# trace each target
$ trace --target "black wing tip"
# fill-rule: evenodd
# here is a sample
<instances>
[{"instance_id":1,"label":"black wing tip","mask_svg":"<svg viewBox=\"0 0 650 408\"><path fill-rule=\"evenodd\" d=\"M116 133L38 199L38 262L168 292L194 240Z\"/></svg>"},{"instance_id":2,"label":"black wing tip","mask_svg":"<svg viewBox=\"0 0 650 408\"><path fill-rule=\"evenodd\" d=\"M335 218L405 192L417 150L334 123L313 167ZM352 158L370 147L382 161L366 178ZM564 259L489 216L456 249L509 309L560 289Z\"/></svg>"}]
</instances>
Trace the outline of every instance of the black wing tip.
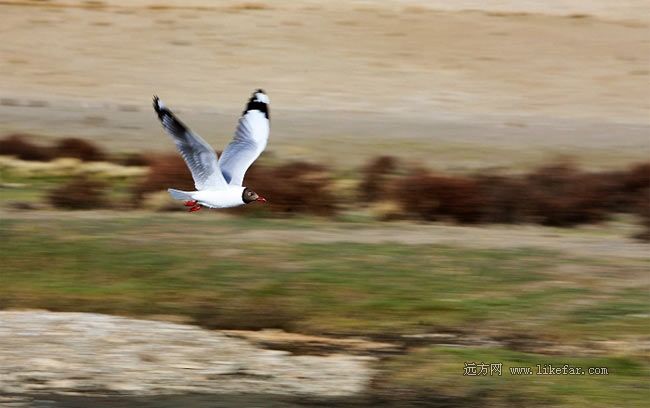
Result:
<instances>
[{"instance_id":1,"label":"black wing tip","mask_svg":"<svg viewBox=\"0 0 650 408\"><path fill-rule=\"evenodd\" d=\"M247 104L245 109L242 114L242 116L249 112L253 110L257 110L265 114L265 118L269 119L269 110L268 103L264 101L257 100L257 94L262 93L260 94L266 95L265 91L260 88L254 91Z\"/></svg>"},{"instance_id":2,"label":"black wing tip","mask_svg":"<svg viewBox=\"0 0 650 408\"><path fill-rule=\"evenodd\" d=\"M162 100L156 95L154 95L153 98L153 107L159 118L161 121L166 116L173 116L172 112L168 109Z\"/></svg>"},{"instance_id":3,"label":"black wing tip","mask_svg":"<svg viewBox=\"0 0 650 408\"><path fill-rule=\"evenodd\" d=\"M162 107L160 99L157 95L153 95L153 104L154 110L159 114L162 108Z\"/></svg>"}]
</instances>

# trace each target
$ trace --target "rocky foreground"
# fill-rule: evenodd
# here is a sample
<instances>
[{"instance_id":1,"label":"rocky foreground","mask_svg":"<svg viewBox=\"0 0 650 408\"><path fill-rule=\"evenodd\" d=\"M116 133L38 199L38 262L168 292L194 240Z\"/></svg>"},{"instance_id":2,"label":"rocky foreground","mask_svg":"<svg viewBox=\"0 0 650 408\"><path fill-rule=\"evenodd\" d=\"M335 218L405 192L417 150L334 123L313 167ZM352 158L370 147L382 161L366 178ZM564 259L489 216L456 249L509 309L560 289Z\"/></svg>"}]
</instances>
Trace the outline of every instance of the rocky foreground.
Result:
<instances>
[{"instance_id":1,"label":"rocky foreground","mask_svg":"<svg viewBox=\"0 0 650 408\"><path fill-rule=\"evenodd\" d=\"M247 393L317 397L342 397L356 395L364 390L371 378L370 358L337 353L323 356L307 355L293 355L288 352L264 349L246 340L188 325L134 319L90 313L57 313L42 311L2 311L0 318L0 395L35 394L106 395L146 396L196 393L223 394Z\"/></svg>"}]
</instances>

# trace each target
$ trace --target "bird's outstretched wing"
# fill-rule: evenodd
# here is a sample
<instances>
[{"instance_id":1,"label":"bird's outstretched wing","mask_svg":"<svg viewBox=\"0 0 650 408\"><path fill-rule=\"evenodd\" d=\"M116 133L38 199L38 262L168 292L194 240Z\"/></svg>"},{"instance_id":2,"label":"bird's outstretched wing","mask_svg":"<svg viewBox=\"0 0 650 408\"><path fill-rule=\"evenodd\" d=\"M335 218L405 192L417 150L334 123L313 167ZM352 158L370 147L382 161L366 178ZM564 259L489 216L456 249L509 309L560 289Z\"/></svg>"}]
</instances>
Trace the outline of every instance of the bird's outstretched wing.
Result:
<instances>
[{"instance_id":1,"label":"bird's outstretched wing","mask_svg":"<svg viewBox=\"0 0 650 408\"><path fill-rule=\"evenodd\" d=\"M234 137L230 144L225 148L219 161L219 166L226 182L232 185L242 186L245 173L250 166L259 156L264 150L267 144L270 130L269 111L269 99L262 89L257 89L249 100L240 120Z\"/></svg>"},{"instance_id":2,"label":"bird's outstretched wing","mask_svg":"<svg viewBox=\"0 0 650 408\"><path fill-rule=\"evenodd\" d=\"M227 184L220 170L216 154L213 148L197 134L193 132L178 119L174 115L163 103L157 96L154 96L153 102L153 106L164 128L173 139L180 153L191 172L197 190L216 189L224 188Z\"/></svg>"}]
</instances>

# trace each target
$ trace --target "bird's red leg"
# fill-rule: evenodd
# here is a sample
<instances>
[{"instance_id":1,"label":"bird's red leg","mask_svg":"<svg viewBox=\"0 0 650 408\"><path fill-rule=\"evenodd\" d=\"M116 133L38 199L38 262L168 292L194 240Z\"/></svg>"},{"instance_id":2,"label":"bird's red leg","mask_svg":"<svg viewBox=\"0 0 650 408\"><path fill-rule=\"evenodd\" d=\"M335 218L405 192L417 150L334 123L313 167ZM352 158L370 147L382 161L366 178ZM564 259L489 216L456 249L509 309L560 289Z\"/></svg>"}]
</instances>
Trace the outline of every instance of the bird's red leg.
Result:
<instances>
[{"instance_id":1,"label":"bird's red leg","mask_svg":"<svg viewBox=\"0 0 650 408\"><path fill-rule=\"evenodd\" d=\"M201 210L202 206L198 204L195 205L189 209L189 212L195 212Z\"/></svg>"},{"instance_id":2,"label":"bird's red leg","mask_svg":"<svg viewBox=\"0 0 650 408\"><path fill-rule=\"evenodd\" d=\"M197 201L195 200L191 200L189 201L185 201L184 205L187 207L193 207L197 205Z\"/></svg>"}]
</instances>

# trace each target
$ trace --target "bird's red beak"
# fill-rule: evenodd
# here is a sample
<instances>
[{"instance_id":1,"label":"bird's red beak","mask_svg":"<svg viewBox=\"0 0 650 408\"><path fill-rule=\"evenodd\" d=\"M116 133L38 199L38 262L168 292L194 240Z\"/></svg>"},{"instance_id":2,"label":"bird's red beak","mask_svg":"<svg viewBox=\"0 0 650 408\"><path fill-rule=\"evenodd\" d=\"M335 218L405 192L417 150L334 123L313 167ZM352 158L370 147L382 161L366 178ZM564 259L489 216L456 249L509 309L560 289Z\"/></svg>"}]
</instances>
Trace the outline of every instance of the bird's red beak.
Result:
<instances>
[{"instance_id":1,"label":"bird's red beak","mask_svg":"<svg viewBox=\"0 0 650 408\"><path fill-rule=\"evenodd\" d=\"M267 199L263 197L260 196L255 200L259 202L266 203L267 201Z\"/></svg>"}]
</instances>

